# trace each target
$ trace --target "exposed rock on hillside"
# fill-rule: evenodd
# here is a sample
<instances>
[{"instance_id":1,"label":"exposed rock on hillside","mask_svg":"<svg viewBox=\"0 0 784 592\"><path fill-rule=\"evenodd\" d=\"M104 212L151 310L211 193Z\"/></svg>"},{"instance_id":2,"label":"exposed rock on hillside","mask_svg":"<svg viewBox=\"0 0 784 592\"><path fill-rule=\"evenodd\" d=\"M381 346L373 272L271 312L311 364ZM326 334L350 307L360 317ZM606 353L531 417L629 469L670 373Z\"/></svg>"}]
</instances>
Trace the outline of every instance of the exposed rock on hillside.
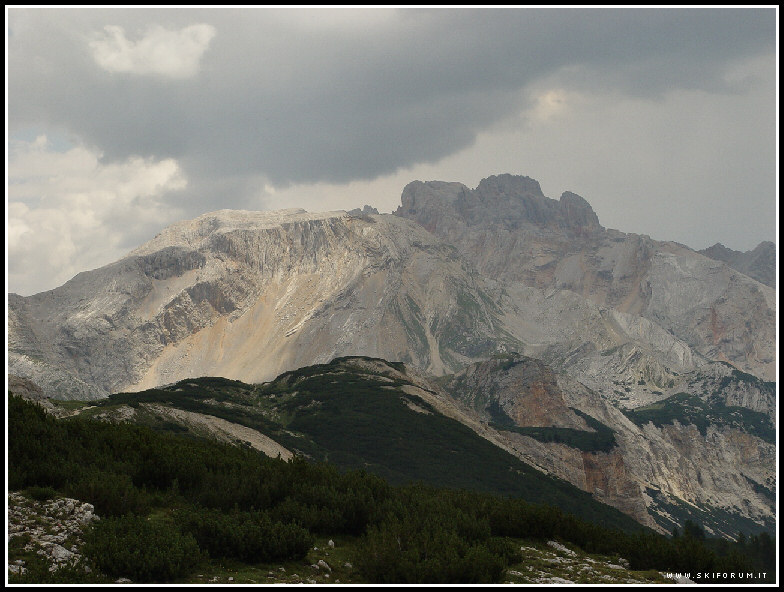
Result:
<instances>
[{"instance_id":1,"label":"exposed rock on hillside","mask_svg":"<svg viewBox=\"0 0 784 592\"><path fill-rule=\"evenodd\" d=\"M49 398L39 386L31 380L11 374L7 376L8 384L8 394L19 396L29 401L34 402L48 413L57 417L64 417L72 414L58 405L53 404Z\"/></svg>"},{"instance_id":2,"label":"exposed rock on hillside","mask_svg":"<svg viewBox=\"0 0 784 592\"><path fill-rule=\"evenodd\" d=\"M41 388L31 380L14 375L8 375L8 391L31 401L40 401L45 400L46 396Z\"/></svg>"},{"instance_id":3,"label":"exposed rock on hillside","mask_svg":"<svg viewBox=\"0 0 784 592\"><path fill-rule=\"evenodd\" d=\"M39 502L25 497L15 491L8 494L8 523L9 557L19 552L33 552L42 556L49 565L49 570L53 571L64 565L79 565L81 560L82 532L90 523L98 519L91 504L68 498L57 498ZM26 569L24 560L18 559L9 564L8 573L24 575Z\"/></svg>"},{"instance_id":4,"label":"exposed rock on hillside","mask_svg":"<svg viewBox=\"0 0 784 592\"><path fill-rule=\"evenodd\" d=\"M731 250L720 243L717 243L711 247L698 252L712 259L725 262L734 269L770 287L775 288L776 276L776 247L774 243L768 241L764 241L751 251L743 252Z\"/></svg>"},{"instance_id":5,"label":"exposed rock on hillside","mask_svg":"<svg viewBox=\"0 0 784 592\"><path fill-rule=\"evenodd\" d=\"M586 201L573 193L565 193L558 202L544 196L536 182L526 177L501 175L483 180L474 191L459 183L413 182L406 187L396 215L414 220L441 238L455 245L485 277L546 289L569 290L597 304L647 318L710 359L724 359L749 372L771 379L775 374L775 292L722 264L678 244L655 241L648 237L604 229Z\"/></svg>"},{"instance_id":6,"label":"exposed rock on hillside","mask_svg":"<svg viewBox=\"0 0 784 592\"><path fill-rule=\"evenodd\" d=\"M290 451L259 431L212 415L190 411L160 404L140 403L136 409L130 406L122 405L116 408L95 414L93 418L114 423L123 422L135 422L139 420L138 416L143 414L155 416L159 420L172 422L181 426L196 436L205 437L232 444L247 446L259 451L272 458L292 459L293 455Z\"/></svg>"},{"instance_id":7,"label":"exposed rock on hillside","mask_svg":"<svg viewBox=\"0 0 784 592\"><path fill-rule=\"evenodd\" d=\"M764 381L754 376L740 372L727 363L715 363L702 366L700 370L684 375L667 391L667 395L682 392L696 395L706 402L719 402L724 405L740 407L766 414L772 421L776 422L776 390L775 383Z\"/></svg>"},{"instance_id":8,"label":"exposed rock on hillside","mask_svg":"<svg viewBox=\"0 0 784 592\"><path fill-rule=\"evenodd\" d=\"M499 337L495 310L480 281L449 247L416 225L392 216L349 217L342 213L312 215L299 210L275 213L222 211L174 225L118 263L79 275L58 289L27 298L13 297L10 304L10 368L19 374L34 377L48 393L64 398L93 398L120 390L150 387L188 376L219 375L250 381L268 380L283 371L349 354L363 354L408 361L437 375L494 352L508 340Z\"/></svg>"},{"instance_id":9,"label":"exposed rock on hillside","mask_svg":"<svg viewBox=\"0 0 784 592\"><path fill-rule=\"evenodd\" d=\"M502 433L512 450L522 459L593 494L598 499L621 510L643 523L668 532L682 519L672 516L672 506L679 506L679 513L703 523L708 531L733 537L736 525L772 525L775 520L775 444L745 431L741 423L730 425L710 424L703 432L681 415L660 425L649 423L636 424L605 398L568 377L557 374L538 361L521 356L506 356L473 365L440 381L446 391L478 412L480 417ZM756 379L744 376L722 364L711 364L707 370L683 377L681 384L700 391L723 380L726 399L714 399L713 391L704 397L720 406L736 404L755 405L762 411L775 404L775 395ZM614 446L608 448L596 432L607 428L613 433ZM547 427L551 430L532 430L531 427Z\"/></svg>"},{"instance_id":10,"label":"exposed rock on hillside","mask_svg":"<svg viewBox=\"0 0 784 592\"><path fill-rule=\"evenodd\" d=\"M558 385L555 373L546 365L535 359L518 356L511 356L470 366L452 377L446 387L448 391L459 395L460 399L478 412L486 422L494 422L502 425L511 423L519 427L560 427L588 431L593 431L580 416L570 409Z\"/></svg>"}]
</instances>

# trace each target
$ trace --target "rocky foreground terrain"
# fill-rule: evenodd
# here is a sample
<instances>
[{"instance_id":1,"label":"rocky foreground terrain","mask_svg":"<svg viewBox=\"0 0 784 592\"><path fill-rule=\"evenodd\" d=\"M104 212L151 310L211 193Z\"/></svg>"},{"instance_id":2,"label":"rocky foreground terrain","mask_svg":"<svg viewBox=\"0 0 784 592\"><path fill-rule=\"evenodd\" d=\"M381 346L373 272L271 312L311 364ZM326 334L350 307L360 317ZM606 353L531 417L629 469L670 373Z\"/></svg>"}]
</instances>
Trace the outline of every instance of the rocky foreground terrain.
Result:
<instances>
[{"instance_id":1,"label":"rocky foreground terrain","mask_svg":"<svg viewBox=\"0 0 784 592\"><path fill-rule=\"evenodd\" d=\"M54 571L64 566L84 570L87 574L91 569L83 564L81 551L83 530L92 522L99 519L95 514L93 505L69 498L58 498L37 500L11 491L8 495L8 536L9 558L8 573L14 575L24 575L28 569L26 565L31 554L41 557L48 566L48 571Z\"/></svg>"},{"instance_id":2,"label":"rocky foreground terrain","mask_svg":"<svg viewBox=\"0 0 784 592\"><path fill-rule=\"evenodd\" d=\"M33 554L43 560L51 572L67 567L72 570L82 570L86 575L92 571L81 555L83 530L100 517L94 514L92 505L68 498L59 498L37 501L18 492L10 492L8 500L9 547L8 573L12 578L25 576ZM622 583L634 584L673 583L662 572L632 572L624 559L589 555L575 548L570 548L555 541L545 543L527 543L520 547L523 560L509 567L506 574L507 583L586 583L605 584ZM345 560L345 554L354 541L335 541L331 539L317 542L306 558L297 564L265 565L233 572L230 568L195 575L191 584L270 584L277 583L300 584L361 583L356 577L351 563ZM116 583L133 584L129 578L120 578Z\"/></svg>"},{"instance_id":3,"label":"rocky foreground terrain","mask_svg":"<svg viewBox=\"0 0 784 592\"><path fill-rule=\"evenodd\" d=\"M251 383L271 380L282 372L351 354L403 362L430 377L445 377L448 395L474 409L486 425L505 417L507 445L528 462L560 476L647 524L673 524L696 512L717 532L732 537L739 523L769 527L775 516L775 395L775 289L769 285L770 248L746 259L721 252L697 253L686 246L604 228L586 200L568 191L556 201L543 195L536 180L504 174L483 180L475 190L458 183L414 182L406 186L396 215L377 215L371 210L314 214L299 210L272 212L219 211L173 225L114 264L78 275L60 288L29 297L8 294L9 373L31 380L48 396L64 399L100 399L116 391L137 391L195 376L222 376ZM593 431L584 414L613 431L616 444L608 451L587 451L559 442L542 442L519 431L531 427ZM514 361L509 368L492 360ZM486 397L492 384L495 399Z\"/></svg>"}]
</instances>

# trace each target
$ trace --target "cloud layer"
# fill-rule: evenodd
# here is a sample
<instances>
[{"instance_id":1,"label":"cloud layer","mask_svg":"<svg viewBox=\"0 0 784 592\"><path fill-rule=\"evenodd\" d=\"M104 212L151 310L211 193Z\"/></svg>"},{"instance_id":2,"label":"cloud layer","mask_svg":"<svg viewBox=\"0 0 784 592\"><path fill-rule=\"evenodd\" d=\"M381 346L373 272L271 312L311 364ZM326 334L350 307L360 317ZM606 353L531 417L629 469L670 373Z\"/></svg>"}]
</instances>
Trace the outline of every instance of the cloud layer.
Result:
<instances>
[{"instance_id":1,"label":"cloud layer","mask_svg":"<svg viewBox=\"0 0 784 592\"><path fill-rule=\"evenodd\" d=\"M649 207L666 190L697 194L708 184L716 202L731 201L741 185L755 204L775 204L775 8L652 9L471 9L313 8L161 9L148 7L115 9L9 9L8 115L11 137L35 134L60 135L99 158L100 166L175 162L188 188L159 193L160 206L188 217L218 208L349 207L370 203L388 211L406 182L421 174L471 184L492 173L507 172L529 175L552 187L554 197L568 189L587 196L605 224L616 225L608 216L635 201ZM737 171L725 193L695 175L716 177L728 170ZM620 229L640 232L631 206L627 224L618 219ZM695 243L663 232L648 230L650 235ZM703 162L706 151L717 157L714 169ZM686 195L677 195L684 209L694 209ZM691 181L687 181L689 162L697 163ZM772 240L769 224L759 240ZM666 177L679 179L675 187L661 180Z\"/></svg>"},{"instance_id":2,"label":"cloud layer","mask_svg":"<svg viewBox=\"0 0 784 592\"><path fill-rule=\"evenodd\" d=\"M82 148L73 148L64 152L55 151L44 135L31 142L18 142L13 145L9 157L9 203L7 237L10 256L8 268L9 284L21 293L34 293L44 284L52 287L62 284L80 271L102 265L122 257L138 239L145 238L149 228L177 220L179 212L165 205L162 199L168 192L185 189L186 181L176 162L171 159L156 161L132 158L120 163L100 164L99 155Z\"/></svg>"}]
</instances>

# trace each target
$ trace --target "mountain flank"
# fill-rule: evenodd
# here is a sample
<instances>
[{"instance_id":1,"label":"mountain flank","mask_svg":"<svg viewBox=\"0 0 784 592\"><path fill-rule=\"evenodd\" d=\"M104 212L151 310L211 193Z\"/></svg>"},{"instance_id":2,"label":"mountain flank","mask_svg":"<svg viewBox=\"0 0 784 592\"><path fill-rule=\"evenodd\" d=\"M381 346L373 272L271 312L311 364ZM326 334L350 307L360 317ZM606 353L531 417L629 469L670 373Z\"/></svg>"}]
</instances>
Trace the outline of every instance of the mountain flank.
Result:
<instances>
[{"instance_id":1,"label":"mountain flank","mask_svg":"<svg viewBox=\"0 0 784 592\"><path fill-rule=\"evenodd\" d=\"M38 384L43 394L56 399L101 401L123 392L129 409L162 425L172 424L261 447L270 443L272 454L323 458L330 449L325 442L288 439L258 413L253 426L239 419L250 407L236 407L231 418L205 403L175 411L143 396L196 377L218 377L257 386L343 358L362 356L401 364L418 395L404 409L433 409L467 427L486 442L654 528L667 531L696 515L708 530L731 538L739 529L767 529L775 516L775 336L775 290L725 263L678 244L604 228L586 200L571 191L551 200L531 177L501 175L485 178L475 189L444 181L414 182L405 187L397 213L380 215L369 207L349 212L310 213L297 209L275 212L219 211L174 224L118 262L76 276L61 287L28 297L8 295L8 372ZM394 480L396 468L362 455L350 462L352 449L328 452L353 468L367 462ZM293 409L299 422L308 416ZM419 412L414 423L431 416Z\"/></svg>"},{"instance_id":2,"label":"mountain flank","mask_svg":"<svg viewBox=\"0 0 784 592\"><path fill-rule=\"evenodd\" d=\"M697 252L713 259L725 262L734 269L772 288L776 288L776 249L775 244L769 241L763 241L752 251L741 252L730 249L719 243Z\"/></svg>"},{"instance_id":3,"label":"mountain flank","mask_svg":"<svg viewBox=\"0 0 784 592\"><path fill-rule=\"evenodd\" d=\"M735 543L708 540L700 528L687 520L682 536L659 536L625 518L630 530L607 528L608 511L590 500L581 508L591 516L590 523L548 506L470 489L436 489L420 483L395 487L365 471L341 471L318 461L272 459L248 447L227 445L185 433L176 423L142 426L119 422L101 422L88 418L90 406L74 417L57 419L14 395L9 401L9 483L15 504L8 518L15 531L9 546L13 583L174 583L256 582L266 573L265 582L446 583L666 582L665 573L699 561L706 569L763 570L774 580L771 538L764 533ZM256 387L222 379L192 379L157 392L141 393L143 399L204 404L236 413L232 405L246 406L261 392L268 403L282 403L295 413L286 420L291 428L330 411L315 403L369 395L369 404L393 403L405 394L407 412L431 418L438 413L423 400L397 389L376 388L377 398L348 369L361 361L365 378L372 367L402 370L398 364L366 360L345 360L284 375L280 381ZM312 379L340 384L325 399L322 387L301 397L287 386L306 387ZM540 487L547 481L524 469L512 479ZM310 441L334 449L318 428ZM424 452L461 444L437 440ZM389 387L391 375L383 371L374 378L386 378L375 386ZM427 428L418 427L419 442L428 440ZM467 463L463 472L471 474L481 464ZM574 505L582 496L556 497ZM355 434L364 422L347 421ZM132 400L128 407L141 409L146 403ZM116 402L98 406L122 411ZM53 499L42 512L36 503ZM79 408L74 402L59 402L70 409ZM502 473L492 470L494 484ZM395 433L378 436L388 441Z\"/></svg>"}]
</instances>

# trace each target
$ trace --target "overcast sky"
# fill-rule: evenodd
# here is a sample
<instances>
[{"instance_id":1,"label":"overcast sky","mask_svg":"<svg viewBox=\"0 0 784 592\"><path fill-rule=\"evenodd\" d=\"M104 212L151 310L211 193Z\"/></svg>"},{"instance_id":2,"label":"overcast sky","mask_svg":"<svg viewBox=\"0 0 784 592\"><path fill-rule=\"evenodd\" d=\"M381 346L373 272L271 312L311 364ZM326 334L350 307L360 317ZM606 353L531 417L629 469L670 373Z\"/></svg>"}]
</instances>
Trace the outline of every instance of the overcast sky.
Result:
<instances>
[{"instance_id":1,"label":"overcast sky","mask_svg":"<svg viewBox=\"0 0 784 592\"><path fill-rule=\"evenodd\" d=\"M388 213L399 205L401 190L411 180L459 181L474 188L483 177L504 172L531 176L555 200L567 189L587 198L604 226L703 249L717 242L736 250L750 250L763 240L777 241L777 8L593 8L403 9L370 7L318 8L146 8L7 8L7 270L9 291L26 295L57 287L79 272L115 261L171 223L223 208L265 210L299 207L312 211L348 209L368 204Z\"/></svg>"}]
</instances>

